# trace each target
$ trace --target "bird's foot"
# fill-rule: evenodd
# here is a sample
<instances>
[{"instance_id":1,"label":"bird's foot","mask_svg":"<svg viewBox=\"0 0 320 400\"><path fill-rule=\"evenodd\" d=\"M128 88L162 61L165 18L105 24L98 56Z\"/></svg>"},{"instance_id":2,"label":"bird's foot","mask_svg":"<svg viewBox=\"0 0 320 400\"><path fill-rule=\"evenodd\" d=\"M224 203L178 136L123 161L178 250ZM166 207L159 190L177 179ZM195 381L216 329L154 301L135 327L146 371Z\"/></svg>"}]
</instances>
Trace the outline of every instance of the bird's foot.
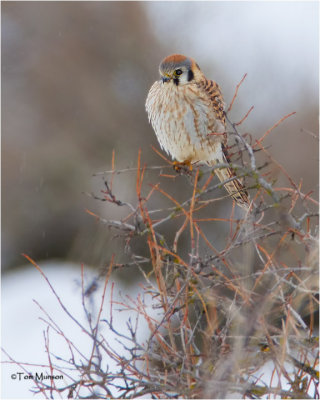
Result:
<instances>
[{"instance_id":1,"label":"bird's foot","mask_svg":"<svg viewBox=\"0 0 320 400\"><path fill-rule=\"evenodd\" d=\"M181 162L175 161L173 162L173 166L174 170L178 173L185 173L190 175L191 173L192 175L193 167L193 166L190 161L186 160L188 161Z\"/></svg>"}]
</instances>

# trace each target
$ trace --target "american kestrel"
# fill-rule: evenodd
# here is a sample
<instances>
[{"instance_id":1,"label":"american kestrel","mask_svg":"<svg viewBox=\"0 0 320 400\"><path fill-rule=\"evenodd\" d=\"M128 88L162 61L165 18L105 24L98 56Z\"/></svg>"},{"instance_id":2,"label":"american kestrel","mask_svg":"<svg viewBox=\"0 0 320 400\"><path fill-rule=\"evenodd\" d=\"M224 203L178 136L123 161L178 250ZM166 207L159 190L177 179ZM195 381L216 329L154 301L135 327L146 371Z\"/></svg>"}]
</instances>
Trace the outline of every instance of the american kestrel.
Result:
<instances>
[{"instance_id":1,"label":"american kestrel","mask_svg":"<svg viewBox=\"0 0 320 400\"><path fill-rule=\"evenodd\" d=\"M227 144L224 104L220 88L216 82L206 79L198 64L191 58L176 53L165 58L161 63L159 69L161 79L153 84L148 94L146 102L146 110L161 147L174 159L181 163L190 163L205 164L212 166L218 163L229 164L229 159L226 148ZM249 202L247 193L240 180L237 178L223 185L239 206L247 208ZM215 173L222 183L236 176L232 167L215 169Z\"/></svg>"}]
</instances>

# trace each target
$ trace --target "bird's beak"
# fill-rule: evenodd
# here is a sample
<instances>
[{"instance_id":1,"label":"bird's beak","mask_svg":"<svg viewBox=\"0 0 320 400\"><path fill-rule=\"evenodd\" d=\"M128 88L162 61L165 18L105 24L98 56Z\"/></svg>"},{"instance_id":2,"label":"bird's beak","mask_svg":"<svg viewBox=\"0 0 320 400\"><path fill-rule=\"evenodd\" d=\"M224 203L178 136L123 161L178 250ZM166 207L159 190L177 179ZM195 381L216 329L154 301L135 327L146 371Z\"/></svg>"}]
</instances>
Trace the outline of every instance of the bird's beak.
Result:
<instances>
[{"instance_id":1,"label":"bird's beak","mask_svg":"<svg viewBox=\"0 0 320 400\"><path fill-rule=\"evenodd\" d=\"M171 78L169 75L164 75L166 76L162 76L162 81L163 83L168 82L172 79Z\"/></svg>"}]
</instances>

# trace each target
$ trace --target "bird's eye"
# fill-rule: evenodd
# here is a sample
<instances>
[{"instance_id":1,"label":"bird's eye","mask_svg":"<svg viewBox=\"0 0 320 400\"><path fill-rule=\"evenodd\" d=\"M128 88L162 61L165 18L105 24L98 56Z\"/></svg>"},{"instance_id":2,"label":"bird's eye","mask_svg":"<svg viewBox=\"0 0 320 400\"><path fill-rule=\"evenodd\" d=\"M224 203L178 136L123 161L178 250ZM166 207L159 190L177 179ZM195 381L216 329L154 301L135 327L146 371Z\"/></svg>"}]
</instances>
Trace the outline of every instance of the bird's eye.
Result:
<instances>
[{"instance_id":1,"label":"bird's eye","mask_svg":"<svg viewBox=\"0 0 320 400\"><path fill-rule=\"evenodd\" d=\"M175 71L175 75L179 75L178 76L182 74L184 72L180 69L176 69Z\"/></svg>"}]
</instances>

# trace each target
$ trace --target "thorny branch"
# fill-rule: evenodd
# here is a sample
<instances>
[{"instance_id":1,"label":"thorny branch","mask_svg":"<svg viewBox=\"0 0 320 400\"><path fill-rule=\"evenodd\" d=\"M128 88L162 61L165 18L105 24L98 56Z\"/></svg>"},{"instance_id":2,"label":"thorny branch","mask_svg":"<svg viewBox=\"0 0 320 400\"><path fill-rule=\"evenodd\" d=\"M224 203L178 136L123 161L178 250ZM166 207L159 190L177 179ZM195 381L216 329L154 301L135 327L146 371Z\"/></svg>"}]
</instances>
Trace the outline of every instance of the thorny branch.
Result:
<instances>
[{"instance_id":1,"label":"thorny branch","mask_svg":"<svg viewBox=\"0 0 320 400\"><path fill-rule=\"evenodd\" d=\"M89 210L89 214L126 238L126 250L114 255L107 268L91 283L85 283L83 266L81 272L81 298L86 321L79 322L65 305L39 266L30 257L26 256L44 277L62 310L92 345L87 349L79 349L41 305L37 304L46 317L42 319L46 325L45 346L48 356L48 367L52 373L63 371L66 378L64 385L36 382L35 392L41 392L44 397L93 398L138 398L144 396L155 398L257 398L269 396L280 398L318 398L318 339L315 335L316 329L318 250L318 202L309 194L302 193L302 183L296 184L280 164L273 159L262 143L265 137L292 113L280 120L252 145L240 132L241 123L250 115L252 107L238 123L232 123L228 115L229 137L233 138L231 166L244 181L251 197L251 203L247 212L240 213L227 195L221 195L221 183L214 182L214 169L225 168L230 164L220 164L206 171L195 165L192 171L173 171L171 162L162 166L143 166L141 151L138 156L137 168L116 168L114 151L112 157L112 170L104 172L104 188L99 196L91 194L92 198L108 203L124 214L120 219L106 219ZM116 285L109 282L112 271L122 269L140 276L140 294L135 298L114 296ZM120 199L114 189L114 180L132 172L136 173L135 200L127 201ZM54 333L64 338L70 355L53 355L50 348ZM188 183L185 193L181 195L165 186L168 179ZM272 173L275 169L286 177L289 187L277 187ZM116 316L122 312L131 312L125 327L119 327ZM7 353L7 358L28 373L29 364L14 361ZM88 306L95 304L99 286L103 286L96 312ZM244 77L237 87L228 111L230 111ZM141 324L144 324L144 340L141 340ZM141 241L147 250L139 251ZM162 174L169 167L173 174ZM213 214L212 203L217 205Z\"/></svg>"}]
</instances>

